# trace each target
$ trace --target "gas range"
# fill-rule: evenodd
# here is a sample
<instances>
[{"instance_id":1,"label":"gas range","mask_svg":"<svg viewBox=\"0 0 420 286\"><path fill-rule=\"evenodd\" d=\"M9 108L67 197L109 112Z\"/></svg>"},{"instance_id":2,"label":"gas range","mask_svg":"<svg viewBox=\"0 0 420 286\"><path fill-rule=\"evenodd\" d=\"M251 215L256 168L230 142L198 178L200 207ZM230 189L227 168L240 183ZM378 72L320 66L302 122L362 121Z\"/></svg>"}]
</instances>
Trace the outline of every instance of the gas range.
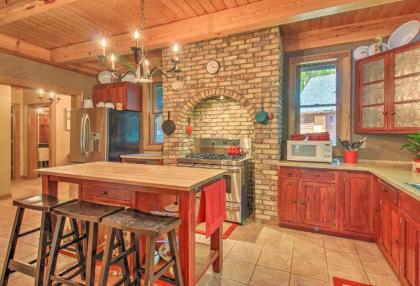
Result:
<instances>
[{"instance_id":1,"label":"gas range","mask_svg":"<svg viewBox=\"0 0 420 286\"><path fill-rule=\"evenodd\" d=\"M250 158L243 155L229 155L225 154L203 153L193 153L185 155L185 158L178 158L177 161L178 163L195 164L205 164L214 165L235 166L240 166L244 164Z\"/></svg>"},{"instance_id":2,"label":"gas range","mask_svg":"<svg viewBox=\"0 0 420 286\"><path fill-rule=\"evenodd\" d=\"M193 151L184 157L177 159L177 165L184 167L202 168L223 169L228 170L226 177L226 220L238 223L243 223L250 213L248 204L249 176L248 160L250 159L251 147L251 140L247 138L239 139L224 139L202 138L196 138ZM245 155L228 155L227 152L230 145L240 146ZM197 196L201 195L198 192Z\"/></svg>"}]
</instances>

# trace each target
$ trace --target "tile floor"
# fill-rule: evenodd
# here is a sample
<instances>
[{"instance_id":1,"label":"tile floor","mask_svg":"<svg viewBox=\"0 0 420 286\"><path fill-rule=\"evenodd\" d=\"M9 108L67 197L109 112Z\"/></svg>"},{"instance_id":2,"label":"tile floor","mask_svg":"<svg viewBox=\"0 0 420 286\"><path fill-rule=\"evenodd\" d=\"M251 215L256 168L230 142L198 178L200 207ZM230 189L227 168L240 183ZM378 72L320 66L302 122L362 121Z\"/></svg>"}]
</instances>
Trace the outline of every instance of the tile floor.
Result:
<instances>
[{"instance_id":1,"label":"tile floor","mask_svg":"<svg viewBox=\"0 0 420 286\"><path fill-rule=\"evenodd\" d=\"M240 286L248 285L255 286L271 285L282 286L323 286L332 285L332 277L336 276L380 286L396 286L400 284L375 244L371 243L288 229L249 222L245 225L238 227L228 239L224 240L224 269L222 274L216 274L208 271L200 281L199 286L213 286L217 285ZM12 205L12 199L0 201L0 268L2 266L15 211ZM23 180L13 182L12 187L13 199L39 193L41 186L41 179ZM36 255L37 233L22 239L18 246L17 259L28 260ZM24 275L15 273L8 284L21 286L33 285L33 279ZM39 223L40 219L37 213L28 211L24 219L23 228L30 228ZM204 256L208 248L197 248L197 260ZM67 197L69 193L69 186L64 184L59 186L60 190L66 188L61 194ZM60 264L63 267L72 261L68 258L62 256ZM199 235L196 240L201 243L208 243L203 236Z\"/></svg>"}]
</instances>

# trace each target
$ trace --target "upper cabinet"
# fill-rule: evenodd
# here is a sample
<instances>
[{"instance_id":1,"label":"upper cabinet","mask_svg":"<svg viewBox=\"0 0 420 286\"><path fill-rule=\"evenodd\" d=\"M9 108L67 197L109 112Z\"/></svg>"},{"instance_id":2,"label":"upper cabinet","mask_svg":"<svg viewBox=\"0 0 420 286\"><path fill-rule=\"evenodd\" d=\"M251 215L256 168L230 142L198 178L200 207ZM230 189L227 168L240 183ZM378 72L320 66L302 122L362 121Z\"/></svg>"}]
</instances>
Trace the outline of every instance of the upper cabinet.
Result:
<instances>
[{"instance_id":1,"label":"upper cabinet","mask_svg":"<svg viewBox=\"0 0 420 286\"><path fill-rule=\"evenodd\" d=\"M420 130L420 42L419 42L395 49L357 61L356 66L356 83L355 122L355 131L361 133L389 133L404 134L416 132Z\"/></svg>"},{"instance_id":2,"label":"upper cabinet","mask_svg":"<svg viewBox=\"0 0 420 286\"><path fill-rule=\"evenodd\" d=\"M121 82L119 83L113 83L101 85L95 85L93 89L93 100L96 106L100 102L108 103L113 103L117 108L118 104L122 105L122 110L138 111L141 112L142 110L142 90L141 86L133 83L127 82Z\"/></svg>"}]
</instances>

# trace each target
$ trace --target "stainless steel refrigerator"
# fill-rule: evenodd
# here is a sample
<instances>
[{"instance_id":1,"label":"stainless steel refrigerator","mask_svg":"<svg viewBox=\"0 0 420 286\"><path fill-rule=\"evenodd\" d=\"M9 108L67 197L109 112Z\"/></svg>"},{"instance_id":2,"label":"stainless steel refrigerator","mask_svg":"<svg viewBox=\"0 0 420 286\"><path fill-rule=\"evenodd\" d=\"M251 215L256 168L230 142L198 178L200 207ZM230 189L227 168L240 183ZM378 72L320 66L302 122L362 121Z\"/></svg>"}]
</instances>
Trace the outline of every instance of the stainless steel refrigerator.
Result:
<instances>
[{"instance_id":1,"label":"stainless steel refrigerator","mask_svg":"<svg viewBox=\"0 0 420 286\"><path fill-rule=\"evenodd\" d=\"M83 108L71 111L70 144L70 152L69 161L77 163L100 161L120 161L120 155L140 153L141 113L130 111L118 111L107 108Z\"/></svg>"}]
</instances>

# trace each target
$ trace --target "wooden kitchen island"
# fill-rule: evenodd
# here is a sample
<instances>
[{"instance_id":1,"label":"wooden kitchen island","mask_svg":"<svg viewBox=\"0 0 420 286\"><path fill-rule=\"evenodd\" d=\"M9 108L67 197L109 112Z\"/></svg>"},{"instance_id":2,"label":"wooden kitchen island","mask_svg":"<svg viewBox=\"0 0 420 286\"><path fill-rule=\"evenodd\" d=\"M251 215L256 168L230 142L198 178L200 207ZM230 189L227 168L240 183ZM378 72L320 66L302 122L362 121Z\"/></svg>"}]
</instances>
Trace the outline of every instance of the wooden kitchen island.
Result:
<instances>
[{"instance_id":1,"label":"wooden kitchen island","mask_svg":"<svg viewBox=\"0 0 420 286\"><path fill-rule=\"evenodd\" d=\"M216 169L190 168L182 167L103 162L93 162L95 163L78 164L37 170L42 176L42 190L43 194L58 196L58 185L60 181L79 185L79 198L102 203L107 203L129 207L144 211L162 210L163 206L174 202L178 195L179 201L179 212L181 223L179 229L179 249L184 285L195 285L211 264L214 272L222 272L223 253L222 248L222 229L220 228L213 233L211 237L209 258L203 269L195 270L195 233L196 221L195 214L196 192L200 191L202 187L223 177L227 171Z\"/></svg>"}]
</instances>

